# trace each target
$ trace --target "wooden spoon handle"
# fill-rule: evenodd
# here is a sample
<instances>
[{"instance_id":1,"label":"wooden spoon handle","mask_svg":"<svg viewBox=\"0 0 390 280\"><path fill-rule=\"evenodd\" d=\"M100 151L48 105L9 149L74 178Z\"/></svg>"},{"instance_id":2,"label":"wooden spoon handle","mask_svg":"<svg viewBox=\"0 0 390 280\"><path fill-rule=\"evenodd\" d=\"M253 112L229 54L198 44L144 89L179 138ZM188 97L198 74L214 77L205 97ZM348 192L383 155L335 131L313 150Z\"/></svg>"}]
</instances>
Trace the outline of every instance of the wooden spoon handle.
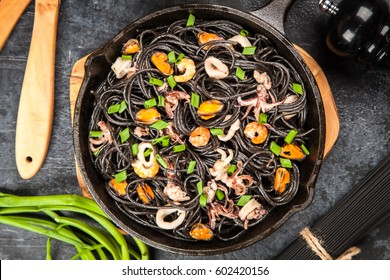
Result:
<instances>
[{"instance_id":1,"label":"wooden spoon handle","mask_svg":"<svg viewBox=\"0 0 390 280\"><path fill-rule=\"evenodd\" d=\"M6 41L17 22L23 12L28 5L32 0L0 0L0 23L1 21L0 28L0 52Z\"/></svg>"},{"instance_id":2,"label":"wooden spoon handle","mask_svg":"<svg viewBox=\"0 0 390 280\"><path fill-rule=\"evenodd\" d=\"M37 0L35 3L35 10L34 23L32 37L20 99L16 129L16 145L15 150L17 167L20 175L23 179L28 179L34 176L39 170L45 159L50 140L53 117L54 101L54 73L56 42L56 37L59 7L59 0Z\"/></svg>"}]
</instances>

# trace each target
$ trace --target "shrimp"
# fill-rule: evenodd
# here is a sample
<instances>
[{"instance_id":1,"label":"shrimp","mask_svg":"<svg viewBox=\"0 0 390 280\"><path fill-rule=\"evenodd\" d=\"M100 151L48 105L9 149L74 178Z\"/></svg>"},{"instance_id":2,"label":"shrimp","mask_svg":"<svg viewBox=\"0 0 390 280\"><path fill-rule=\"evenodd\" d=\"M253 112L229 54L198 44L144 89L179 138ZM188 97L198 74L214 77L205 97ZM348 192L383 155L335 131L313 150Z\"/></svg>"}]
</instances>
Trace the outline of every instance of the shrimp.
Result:
<instances>
[{"instance_id":1,"label":"shrimp","mask_svg":"<svg viewBox=\"0 0 390 280\"><path fill-rule=\"evenodd\" d=\"M257 122L251 122L245 127L244 132L245 136L250 139L252 143L256 144L260 144L264 142L267 138L268 134L268 129L263 125Z\"/></svg>"},{"instance_id":2,"label":"shrimp","mask_svg":"<svg viewBox=\"0 0 390 280\"><path fill-rule=\"evenodd\" d=\"M193 60L188 58L183 58L177 65L177 67L180 73L184 73L181 75L175 75L174 78L175 81L180 83L181 82L186 82L193 78L196 72L196 68L195 64Z\"/></svg>"},{"instance_id":3,"label":"shrimp","mask_svg":"<svg viewBox=\"0 0 390 280\"><path fill-rule=\"evenodd\" d=\"M208 144L208 143L210 139L211 135L208 129L203 127L197 127L196 129L191 132L189 138L189 142L195 147L202 147Z\"/></svg>"}]
</instances>

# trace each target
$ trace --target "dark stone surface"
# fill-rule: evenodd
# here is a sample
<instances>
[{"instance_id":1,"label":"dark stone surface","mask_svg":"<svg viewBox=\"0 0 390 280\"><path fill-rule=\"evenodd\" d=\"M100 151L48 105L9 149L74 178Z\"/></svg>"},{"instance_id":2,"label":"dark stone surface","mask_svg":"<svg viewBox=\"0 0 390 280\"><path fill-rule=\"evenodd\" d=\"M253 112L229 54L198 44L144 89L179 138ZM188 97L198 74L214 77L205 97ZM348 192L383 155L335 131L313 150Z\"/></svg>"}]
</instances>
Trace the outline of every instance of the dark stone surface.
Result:
<instances>
[{"instance_id":1,"label":"dark stone surface","mask_svg":"<svg viewBox=\"0 0 390 280\"><path fill-rule=\"evenodd\" d=\"M195 257L179 255L151 249L152 257L158 259L273 259L296 238L302 228L313 223L359 182L373 168L389 153L390 127L390 70L382 68L368 69L355 63L352 59L341 59L329 52L324 43L327 16L319 11L317 1L301 0L294 4L287 18L286 25L286 34L291 41L301 46L313 56L324 70L332 89L339 112L340 122L340 134L337 142L329 156L324 162L318 179L314 201L307 209L295 215L275 233L251 247L227 254L209 257ZM154 11L170 5L194 2L195 1L96 1L84 1L66 0L61 5L57 40L55 112L51 142L45 163L39 173L30 180L22 180L18 174L14 158L14 149L15 129L20 92L29 48L34 14L34 8L31 3L21 18L0 54L0 179L0 191L24 195L37 195L71 193L80 194L76 178L73 154L71 122L69 104L69 77L73 64L80 58L102 45L133 20ZM0 225L0 259L45 259L46 238L22 230ZM355 259L390 259L390 220L387 220L363 239L358 245L362 248L362 253ZM253 10L261 6L266 1L226 1L196 1L204 3L218 3L248 11ZM53 246L53 257L59 259L66 259L74 254L73 248L56 241Z\"/></svg>"}]
</instances>

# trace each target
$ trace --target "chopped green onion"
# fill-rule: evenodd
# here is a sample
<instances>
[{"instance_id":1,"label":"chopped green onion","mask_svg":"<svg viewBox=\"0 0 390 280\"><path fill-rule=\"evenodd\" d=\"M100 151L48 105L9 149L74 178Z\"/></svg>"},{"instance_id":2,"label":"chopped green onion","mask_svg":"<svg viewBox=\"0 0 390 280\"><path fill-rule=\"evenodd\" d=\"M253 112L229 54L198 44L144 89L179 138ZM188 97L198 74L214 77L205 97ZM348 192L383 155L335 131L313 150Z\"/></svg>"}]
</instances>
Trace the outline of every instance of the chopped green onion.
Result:
<instances>
[{"instance_id":1,"label":"chopped green onion","mask_svg":"<svg viewBox=\"0 0 390 280\"><path fill-rule=\"evenodd\" d=\"M182 152L186 150L186 145L184 144L180 144L182 145L177 145L173 147L173 152L177 153L178 152Z\"/></svg>"},{"instance_id":2,"label":"chopped green onion","mask_svg":"<svg viewBox=\"0 0 390 280\"><path fill-rule=\"evenodd\" d=\"M161 143L163 147L168 147L170 143L170 137L169 137L165 139L163 139L162 143Z\"/></svg>"},{"instance_id":3,"label":"chopped green onion","mask_svg":"<svg viewBox=\"0 0 390 280\"><path fill-rule=\"evenodd\" d=\"M119 112L120 108L121 107L119 103L112 105L108 108L108 114L113 114Z\"/></svg>"},{"instance_id":4,"label":"chopped green onion","mask_svg":"<svg viewBox=\"0 0 390 280\"><path fill-rule=\"evenodd\" d=\"M193 14L189 14L186 24L186 27L190 27L194 26L195 20L195 16Z\"/></svg>"},{"instance_id":5,"label":"chopped green onion","mask_svg":"<svg viewBox=\"0 0 390 280\"><path fill-rule=\"evenodd\" d=\"M139 151L139 147L138 143L134 143L136 144L133 144L131 148L133 156L136 156L137 155Z\"/></svg>"},{"instance_id":6,"label":"chopped green onion","mask_svg":"<svg viewBox=\"0 0 390 280\"><path fill-rule=\"evenodd\" d=\"M144 106L145 108L149 108L153 107L157 105L156 99L154 98L147 100L144 102Z\"/></svg>"},{"instance_id":7,"label":"chopped green onion","mask_svg":"<svg viewBox=\"0 0 390 280\"><path fill-rule=\"evenodd\" d=\"M227 172L228 174L232 175L235 171L237 168L237 166L232 164L231 164L228 169Z\"/></svg>"},{"instance_id":8,"label":"chopped green onion","mask_svg":"<svg viewBox=\"0 0 390 280\"><path fill-rule=\"evenodd\" d=\"M210 131L211 134L215 136L219 135L223 135L224 133L223 129L219 128L211 128Z\"/></svg>"},{"instance_id":9,"label":"chopped green onion","mask_svg":"<svg viewBox=\"0 0 390 280\"><path fill-rule=\"evenodd\" d=\"M179 64L184 57L184 54L182 53L180 53L176 60L175 64Z\"/></svg>"},{"instance_id":10,"label":"chopped green onion","mask_svg":"<svg viewBox=\"0 0 390 280\"><path fill-rule=\"evenodd\" d=\"M162 166L165 168L169 167L168 166L167 162L158 154L156 155L156 159L160 164Z\"/></svg>"},{"instance_id":11,"label":"chopped green onion","mask_svg":"<svg viewBox=\"0 0 390 280\"><path fill-rule=\"evenodd\" d=\"M244 80L245 78L245 71L243 70L239 67L236 68L236 74L235 72L236 78L237 76L240 80Z\"/></svg>"},{"instance_id":12,"label":"chopped green onion","mask_svg":"<svg viewBox=\"0 0 390 280\"><path fill-rule=\"evenodd\" d=\"M149 80L149 83L153 85L160 86L162 86L164 82L162 80L155 78L151 77Z\"/></svg>"},{"instance_id":13,"label":"chopped green onion","mask_svg":"<svg viewBox=\"0 0 390 280\"><path fill-rule=\"evenodd\" d=\"M196 161L190 161L190 162L187 169L187 174L189 174L193 173L194 169L196 165Z\"/></svg>"},{"instance_id":14,"label":"chopped green onion","mask_svg":"<svg viewBox=\"0 0 390 280\"><path fill-rule=\"evenodd\" d=\"M98 138L102 137L103 134L102 131L90 131L89 133L90 137L94 138Z\"/></svg>"},{"instance_id":15,"label":"chopped green onion","mask_svg":"<svg viewBox=\"0 0 390 280\"><path fill-rule=\"evenodd\" d=\"M121 143L123 143L127 141L130 137L130 132L129 128L126 128L119 133L121 139Z\"/></svg>"},{"instance_id":16,"label":"chopped green onion","mask_svg":"<svg viewBox=\"0 0 390 280\"><path fill-rule=\"evenodd\" d=\"M170 136L168 135L164 135L164 136L157 138L152 141L152 144L155 145L158 143L162 142L166 139L169 139Z\"/></svg>"},{"instance_id":17,"label":"chopped green onion","mask_svg":"<svg viewBox=\"0 0 390 280\"><path fill-rule=\"evenodd\" d=\"M201 206L205 207L207 203L207 196L206 194L202 194L199 199L199 202Z\"/></svg>"},{"instance_id":18,"label":"chopped green onion","mask_svg":"<svg viewBox=\"0 0 390 280\"><path fill-rule=\"evenodd\" d=\"M242 36L246 37L247 35L248 37L249 32L247 30L243 29L244 30L241 30L239 34Z\"/></svg>"},{"instance_id":19,"label":"chopped green onion","mask_svg":"<svg viewBox=\"0 0 390 280\"><path fill-rule=\"evenodd\" d=\"M267 123L268 115L265 113L260 113L258 121L261 125L262 124Z\"/></svg>"},{"instance_id":20,"label":"chopped green onion","mask_svg":"<svg viewBox=\"0 0 390 280\"><path fill-rule=\"evenodd\" d=\"M120 107L118 111L119 114L123 113L127 108L127 104L125 100L124 100L120 103Z\"/></svg>"},{"instance_id":21,"label":"chopped green onion","mask_svg":"<svg viewBox=\"0 0 390 280\"><path fill-rule=\"evenodd\" d=\"M294 139L298 132L297 130L290 130L286 137L285 136L284 141L288 144L290 144L293 140Z\"/></svg>"},{"instance_id":22,"label":"chopped green onion","mask_svg":"<svg viewBox=\"0 0 390 280\"><path fill-rule=\"evenodd\" d=\"M153 152L153 149L149 148L144 152L144 156L147 157Z\"/></svg>"},{"instance_id":23,"label":"chopped green onion","mask_svg":"<svg viewBox=\"0 0 390 280\"><path fill-rule=\"evenodd\" d=\"M280 158L280 162L282 167L288 168L292 168L292 163L290 159Z\"/></svg>"},{"instance_id":24,"label":"chopped green onion","mask_svg":"<svg viewBox=\"0 0 390 280\"><path fill-rule=\"evenodd\" d=\"M123 54L121 58L124 60L132 60L132 55L125 55Z\"/></svg>"},{"instance_id":25,"label":"chopped green onion","mask_svg":"<svg viewBox=\"0 0 390 280\"><path fill-rule=\"evenodd\" d=\"M270 145L270 149L275 155L279 156L281 151L281 147L273 141L272 141Z\"/></svg>"},{"instance_id":26,"label":"chopped green onion","mask_svg":"<svg viewBox=\"0 0 390 280\"><path fill-rule=\"evenodd\" d=\"M225 196L224 192L219 189L215 191L215 193L218 200L222 200Z\"/></svg>"},{"instance_id":27,"label":"chopped green onion","mask_svg":"<svg viewBox=\"0 0 390 280\"><path fill-rule=\"evenodd\" d=\"M199 181L196 186L197 186L198 193L201 194L203 193L203 181Z\"/></svg>"},{"instance_id":28,"label":"chopped green onion","mask_svg":"<svg viewBox=\"0 0 390 280\"><path fill-rule=\"evenodd\" d=\"M251 55L255 54L256 48L256 46L251 46L249 47L245 47L242 52L242 54L247 55Z\"/></svg>"},{"instance_id":29,"label":"chopped green onion","mask_svg":"<svg viewBox=\"0 0 390 280\"><path fill-rule=\"evenodd\" d=\"M293 83L292 85L293 91L297 93L302 95L303 93L302 87L301 85L297 83Z\"/></svg>"},{"instance_id":30,"label":"chopped green onion","mask_svg":"<svg viewBox=\"0 0 390 280\"><path fill-rule=\"evenodd\" d=\"M237 202L237 206L243 206L251 200L252 196L253 195L244 195L242 196L241 196L239 200Z\"/></svg>"},{"instance_id":31,"label":"chopped green onion","mask_svg":"<svg viewBox=\"0 0 390 280\"><path fill-rule=\"evenodd\" d=\"M168 83L172 90L176 85L176 82L173 76L171 74L167 79L167 81Z\"/></svg>"},{"instance_id":32,"label":"chopped green onion","mask_svg":"<svg viewBox=\"0 0 390 280\"><path fill-rule=\"evenodd\" d=\"M303 144L300 146L302 150L306 155L310 155L310 153L306 146Z\"/></svg>"},{"instance_id":33,"label":"chopped green onion","mask_svg":"<svg viewBox=\"0 0 390 280\"><path fill-rule=\"evenodd\" d=\"M172 51L168 53L168 61L171 63L175 63L176 60L175 53L176 52Z\"/></svg>"},{"instance_id":34,"label":"chopped green onion","mask_svg":"<svg viewBox=\"0 0 390 280\"><path fill-rule=\"evenodd\" d=\"M198 108L199 108L200 100L200 96L197 94L193 92L191 94L191 100L190 102L193 107Z\"/></svg>"},{"instance_id":35,"label":"chopped green onion","mask_svg":"<svg viewBox=\"0 0 390 280\"><path fill-rule=\"evenodd\" d=\"M161 107L165 107L165 100L164 96L158 95L158 106Z\"/></svg>"},{"instance_id":36,"label":"chopped green onion","mask_svg":"<svg viewBox=\"0 0 390 280\"><path fill-rule=\"evenodd\" d=\"M123 170L123 171L116 174L115 175L115 182L118 183L119 183L126 180L127 178L127 174L126 170Z\"/></svg>"},{"instance_id":37,"label":"chopped green onion","mask_svg":"<svg viewBox=\"0 0 390 280\"><path fill-rule=\"evenodd\" d=\"M161 130L169 126L169 124L164 121L160 120L150 126L151 127L158 130Z\"/></svg>"},{"instance_id":38,"label":"chopped green onion","mask_svg":"<svg viewBox=\"0 0 390 280\"><path fill-rule=\"evenodd\" d=\"M100 152L99 148L97 151L96 149L93 153L93 154L96 158L99 154Z\"/></svg>"}]
</instances>

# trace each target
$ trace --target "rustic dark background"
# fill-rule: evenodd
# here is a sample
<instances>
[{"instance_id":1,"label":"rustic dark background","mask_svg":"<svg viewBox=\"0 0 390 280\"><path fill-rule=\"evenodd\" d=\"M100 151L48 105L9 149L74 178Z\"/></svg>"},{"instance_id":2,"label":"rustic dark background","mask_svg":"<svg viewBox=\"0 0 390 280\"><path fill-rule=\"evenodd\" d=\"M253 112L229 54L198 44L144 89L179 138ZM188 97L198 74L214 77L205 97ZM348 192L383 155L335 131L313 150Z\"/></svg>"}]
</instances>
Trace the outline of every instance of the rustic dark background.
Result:
<instances>
[{"instance_id":1,"label":"rustic dark background","mask_svg":"<svg viewBox=\"0 0 390 280\"><path fill-rule=\"evenodd\" d=\"M15 129L19 99L31 36L34 14L33 2L26 10L19 21L0 55L0 191L16 194L35 195L72 193L81 194L76 179L73 151L71 122L69 104L69 77L73 64L79 59L102 45L128 24L139 17L171 5L195 2L223 4L249 12L262 6L267 1L237 1L233 0L213 1L153 1L135 0L131 1L95 0L84 1L64 0L60 8L56 57L55 114L51 142L45 163L39 173L29 181L21 179L17 171L14 157L15 143ZM248 248L227 254L209 257L213 259L273 259L296 238L302 228L313 223L354 186L389 153L390 124L390 70L383 68L368 69L355 63L352 59L341 59L330 53L324 42L328 17L318 9L318 0L299 0L293 5L286 19L286 34L291 41L301 46L312 55L323 69L330 83L339 112L340 122L340 134L337 142L329 156L324 162L318 179L314 201L307 209L295 215L277 231L262 241ZM31 233L0 225L0 259L45 259L46 238ZM358 244L362 249L362 253L355 259L390 259L390 221L388 220L369 234ZM73 248L56 241L53 246L53 258L66 259L74 254ZM159 259L202 259L207 258L178 255L151 248L152 258Z\"/></svg>"}]
</instances>

